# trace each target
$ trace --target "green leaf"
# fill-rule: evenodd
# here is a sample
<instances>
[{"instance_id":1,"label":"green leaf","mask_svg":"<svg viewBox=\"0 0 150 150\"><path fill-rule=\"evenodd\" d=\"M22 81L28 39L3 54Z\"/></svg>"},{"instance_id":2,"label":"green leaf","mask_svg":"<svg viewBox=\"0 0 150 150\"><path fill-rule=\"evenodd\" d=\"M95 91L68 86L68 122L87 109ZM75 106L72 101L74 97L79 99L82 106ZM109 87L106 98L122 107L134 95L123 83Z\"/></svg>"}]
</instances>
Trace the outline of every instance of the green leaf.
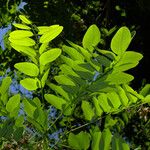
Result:
<instances>
[{"instance_id":1,"label":"green leaf","mask_svg":"<svg viewBox=\"0 0 150 150\"><path fill-rule=\"evenodd\" d=\"M47 79L49 73L49 69L46 71L45 72L43 76L42 75L41 84L43 88L45 85L45 83Z\"/></svg>"},{"instance_id":2,"label":"green leaf","mask_svg":"<svg viewBox=\"0 0 150 150\"><path fill-rule=\"evenodd\" d=\"M38 34L41 35L48 32L49 30L49 29L57 27L59 27L59 25L53 25L49 26L39 26L37 27L39 31Z\"/></svg>"},{"instance_id":3,"label":"green leaf","mask_svg":"<svg viewBox=\"0 0 150 150\"><path fill-rule=\"evenodd\" d=\"M87 150L89 148L90 144L90 137L89 133L88 133L81 131L80 133L76 135L72 133L69 134L68 141L69 145L74 149L83 150Z\"/></svg>"},{"instance_id":4,"label":"green leaf","mask_svg":"<svg viewBox=\"0 0 150 150\"><path fill-rule=\"evenodd\" d=\"M65 91L64 90L61 86L58 86L52 83L47 82L46 84L53 90L57 93L64 97L66 100L70 100L68 93Z\"/></svg>"},{"instance_id":5,"label":"green leaf","mask_svg":"<svg viewBox=\"0 0 150 150\"><path fill-rule=\"evenodd\" d=\"M11 113L12 112L16 109L14 108L17 108L20 104L20 94L19 94L12 96L9 100L6 105L6 110Z\"/></svg>"},{"instance_id":6,"label":"green leaf","mask_svg":"<svg viewBox=\"0 0 150 150\"><path fill-rule=\"evenodd\" d=\"M100 35L101 37L100 32L97 26L95 25L91 25L88 29L83 38L83 42L82 40L83 46L84 48L89 50L89 51L93 52L95 46L97 46L97 45L100 41Z\"/></svg>"},{"instance_id":7,"label":"green leaf","mask_svg":"<svg viewBox=\"0 0 150 150\"><path fill-rule=\"evenodd\" d=\"M122 87L118 86L117 88L117 92L123 105L126 106L128 105L129 100L126 94L126 93Z\"/></svg>"},{"instance_id":8,"label":"green leaf","mask_svg":"<svg viewBox=\"0 0 150 150\"><path fill-rule=\"evenodd\" d=\"M130 51L126 51L128 52L125 52L123 56L121 58L120 57L118 62L114 67L114 69L120 71L125 71L134 67L138 64L141 59L142 59L143 55L139 53Z\"/></svg>"},{"instance_id":9,"label":"green leaf","mask_svg":"<svg viewBox=\"0 0 150 150\"><path fill-rule=\"evenodd\" d=\"M117 32L113 38L112 39L111 44L111 48L114 53L118 55L120 55L124 53L128 47L132 39L131 36L131 34L128 28L126 27L121 27Z\"/></svg>"},{"instance_id":10,"label":"green leaf","mask_svg":"<svg viewBox=\"0 0 150 150\"><path fill-rule=\"evenodd\" d=\"M62 32L63 28L62 26L54 25L55 26L50 26L48 31L43 34L40 39L40 43L47 43L51 41L55 38Z\"/></svg>"},{"instance_id":11,"label":"green leaf","mask_svg":"<svg viewBox=\"0 0 150 150\"><path fill-rule=\"evenodd\" d=\"M101 116L103 112L103 110L102 110L96 97L93 97L93 101L95 108L96 114L97 116Z\"/></svg>"},{"instance_id":12,"label":"green leaf","mask_svg":"<svg viewBox=\"0 0 150 150\"><path fill-rule=\"evenodd\" d=\"M73 60L77 60L84 61L84 58L82 54L81 54L75 49L71 47L64 45L62 48L64 52L66 52Z\"/></svg>"},{"instance_id":13,"label":"green leaf","mask_svg":"<svg viewBox=\"0 0 150 150\"><path fill-rule=\"evenodd\" d=\"M32 78L26 78L22 80L21 79L20 83L24 88L30 91L35 90L38 88L37 84L38 84L37 80Z\"/></svg>"},{"instance_id":14,"label":"green leaf","mask_svg":"<svg viewBox=\"0 0 150 150\"><path fill-rule=\"evenodd\" d=\"M54 78L57 82L58 83L63 85L67 85L76 86L74 82L68 77L64 75L58 75L60 76L55 76Z\"/></svg>"},{"instance_id":15,"label":"green leaf","mask_svg":"<svg viewBox=\"0 0 150 150\"><path fill-rule=\"evenodd\" d=\"M16 51L21 52L31 57L35 57L36 55L36 53L34 49L27 46L22 46L12 43L9 44L16 50Z\"/></svg>"},{"instance_id":16,"label":"green leaf","mask_svg":"<svg viewBox=\"0 0 150 150\"><path fill-rule=\"evenodd\" d=\"M29 62L20 62L22 63L17 63L13 66L21 72L27 75L32 76L38 76L39 72L39 71L38 67L34 64Z\"/></svg>"},{"instance_id":17,"label":"green leaf","mask_svg":"<svg viewBox=\"0 0 150 150\"><path fill-rule=\"evenodd\" d=\"M46 65L46 64L51 62L58 58L59 57L61 53L61 49L57 48L54 48L50 50L46 52L45 52L41 55L39 59L40 59L40 64L42 65Z\"/></svg>"},{"instance_id":18,"label":"green leaf","mask_svg":"<svg viewBox=\"0 0 150 150\"><path fill-rule=\"evenodd\" d=\"M10 37L9 36L9 41L13 43L14 44L22 46L34 46L36 44L34 40L30 38L27 37L27 38L18 39L14 39Z\"/></svg>"},{"instance_id":19,"label":"green leaf","mask_svg":"<svg viewBox=\"0 0 150 150\"><path fill-rule=\"evenodd\" d=\"M3 95L7 92L12 81L10 77L7 77L3 79L2 82L1 86L0 87L0 94Z\"/></svg>"},{"instance_id":20,"label":"green leaf","mask_svg":"<svg viewBox=\"0 0 150 150\"><path fill-rule=\"evenodd\" d=\"M32 24L32 23L28 18L27 20L26 16L22 15L19 15L19 17L24 23L28 24Z\"/></svg>"},{"instance_id":21,"label":"green leaf","mask_svg":"<svg viewBox=\"0 0 150 150\"><path fill-rule=\"evenodd\" d=\"M22 115L18 116L18 117L15 121L15 126L18 127L23 127L24 125L23 126L24 121L24 117L25 116Z\"/></svg>"},{"instance_id":22,"label":"green leaf","mask_svg":"<svg viewBox=\"0 0 150 150\"><path fill-rule=\"evenodd\" d=\"M46 49L48 45L48 43L44 43L40 46L39 51L40 56Z\"/></svg>"},{"instance_id":23,"label":"green leaf","mask_svg":"<svg viewBox=\"0 0 150 150\"><path fill-rule=\"evenodd\" d=\"M92 132L92 140L91 149L94 150L99 150L100 144L101 134L102 134L97 126L93 129L95 130Z\"/></svg>"},{"instance_id":24,"label":"green leaf","mask_svg":"<svg viewBox=\"0 0 150 150\"><path fill-rule=\"evenodd\" d=\"M12 25L20 29L25 29L29 30L32 29L28 26L23 24L16 23Z\"/></svg>"},{"instance_id":25,"label":"green leaf","mask_svg":"<svg viewBox=\"0 0 150 150\"><path fill-rule=\"evenodd\" d=\"M134 79L134 77L133 76L123 72L116 72L114 71L113 73L109 74L106 80L108 83L109 81L110 86L111 85L115 84L116 85L128 83Z\"/></svg>"},{"instance_id":26,"label":"green leaf","mask_svg":"<svg viewBox=\"0 0 150 150\"><path fill-rule=\"evenodd\" d=\"M120 150L119 147L119 139L115 134L112 139L112 150Z\"/></svg>"},{"instance_id":27,"label":"green leaf","mask_svg":"<svg viewBox=\"0 0 150 150\"><path fill-rule=\"evenodd\" d=\"M115 92L111 92L107 93L107 97L110 101L114 108L117 109L119 108L121 104L119 95L114 91Z\"/></svg>"},{"instance_id":28,"label":"green leaf","mask_svg":"<svg viewBox=\"0 0 150 150\"><path fill-rule=\"evenodd\" d=\"M86 120L90 120L89 121L93 119L91 118L93 118L95 114L94 111L89 102L85 101L82 101L82 103L81 107Z\"/></svg>"},{"instance_id":29,"label":"green leaf","mask_svg":"<svg viewBox=\"0 0 150 150\"><path fill-rule=\"evenodd\" d=\"M23 102L24 106L24 110L26 113L28 117L34 118L34 113L37 108L35 104L30 100L26 99L24 99Z\"/></svg>"},{"instance_id":30,"label":"green leaf","mask_svg":"<svg viewBox=\"0 0 150 150\"><path fill-rule=\"evenodd\" d=\"M63 99L52 94L45 94L44 96L48 103L50 103L50 104L58 109L62 110L62 106L67 103L66 102L64 99Z\"/></svg>"},{"instance_id":31,"label":"green leaf","mask_svg":"<svg viewBox=\"0 0 150 150\"><path fill-rule=\"evenodd\" d=\"M104 129L104 131L103 131L101 136L100 145L99 149L102 150L109 150L110 148L110 144L112 136L110 130L108 129Z\"/></svg>"},{"instance_id":32,"label":"green leaf","mask_svg":"<svg viewBox=\"0 0 150 150\"><path fill-rule=\"evenodd\" d=\"M98 100L99 104L105 113L106 112L110 112L111 108L110 104L108 102L107 95L105 93L101 93L98 97Z\"/></svg>"},{"instance_id":33,"label":"green leaf","mask_svg":"<svg viewBox=\"0 0 150 150\"><path fill-rule=\"evenodd\" d=\"M146 84L142 89L140 92L140 94L144 96L144 97L148 95L149 93L150 95L150 84Z\"/></svg>"},{"instance_id":34,"label":"green leaf","mask_svg":"<svg viewBox=\"0 0 150 150\"><path fill-rule=\"evenodd\" d=\"M8 35L12 38L10 39L19 40L20 39L21 41L24 37L25 38L33 36L33 33L31 31L19 30L15 30L17 31L13 31Z\"/></svg>"}]
</instances>

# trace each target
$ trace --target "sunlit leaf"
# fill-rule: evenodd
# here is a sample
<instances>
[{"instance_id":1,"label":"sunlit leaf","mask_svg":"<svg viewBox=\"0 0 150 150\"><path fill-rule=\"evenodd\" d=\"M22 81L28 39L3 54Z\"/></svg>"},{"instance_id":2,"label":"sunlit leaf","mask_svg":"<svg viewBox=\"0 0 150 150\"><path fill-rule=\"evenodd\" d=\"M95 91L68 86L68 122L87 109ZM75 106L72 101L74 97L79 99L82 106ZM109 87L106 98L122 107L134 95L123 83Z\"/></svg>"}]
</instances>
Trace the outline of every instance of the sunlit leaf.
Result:
<instances>
[{"instance_id":1,"label":"sunlit leaf","mask_svg":"<svg viewBox=\"0 0 150 150\"><path fill-rule=\"evenodd\" d=\"M48 45L48 43L45 43L41 44L41 45L39 49L39 53L42 54L46 49Z\"/></svg>"},{"instance_id":2,"label":"sunlit leaf","mask_svg":"<svg viewBox=\"0 0 150 150\"><path fill-rule=\"evenodd\" d=\"M9 36L9 41L16 45L25 46L32 46L36 44L34 40L30 38L26 37L28 38L22 38L21 40L19 39L14 39L10 37Z\"/></svg>"},{"instance_id":3,"label":"sunlit leaf","mask_svg":"<svg viewBox=\"0 0 150 150\"><path fill-rule=\"evenodd\" d=\"M20 104L20 94L19 94L12 96L9 100L6 105L6 110L11 113L12 112L13 112L15 108L17 108Z\"/></svg>"},{"instance_id":4,"label":"sunlit leaf","mask_svg":"<svg viewBox=\"0 0 150 150\"><path fill-rule=\"evenodd\" d=\"M8 90L12 81L10 77L7 77L3 79L2 82L1 86L0 87L0 94L4 95Z\"/></svg>"},{"instance_id":5,"label":"sunlit leaf","mask_svg":"<svg viewBox=\"0 0 150 150\"><path fill-rule=\"evenodd\" d=\"M105 93L101 93L98 97L98 100L99 104L105 113L106 112L110 112L111 108L111 106L108 101L107 96Z\"/></svg>"},{"instance_id":6,"label":"sunlit leaf","mask_svg":"<svg viewBox=\"0 0 150 150\"><path fill-rule=\"evenodd\" d=\"M100 32L97 26L95 25L91 25L88 29L83 38L83 42L82 40L83 46L86 50L87 49L92 52L93 51L95 46L97 46L97 45L100 41L100 35L101 37Z\"/></svg>"},{"instance_id":7,"label":"sunlit leaf","mask_svg":"<svg viewBox=\"0 0 150 150\"><path fill-rule=\"evenodd\" d=\"M26 78L22 80L21 79L20 83L24 88L30 91L35 90L38 88L37 84L38 84L37 80L32 78Z\"/></svg>"},{"instance_id":8,"label":"sunlit leaf","mask_svg":"<svg viewBox=\"0 0 150 150\"><path fill-rule=\"evenodd\" d=\"M58 97L52 94L45 94L44 96L47 102L50 103L50 104L58 109L62 110L62 105L66 104L66 101L60 97Z\"/></svg>"},{"instance_id":9,"label":"sunlit leaf","mask_svg":"<svg viewBox=\"0 0 150 150\"><path fill-rule=\"evenodd\" d=\"M42 77L41 82L43 88L45 85L45 83L47 79L49 71L49 68L44 74Z\"/></svg>"},{"instance_id":10,"label":"sunlit leaf","mask_svg":"<svg viewBox=\"0 0 150 150\"><path fill-rule=\"evenodd\" d=\"M22 15L19 15L19 17L24 23L28 24L32 24L32 23L28 18L27 20L26 16Z\"/></svg>"},{"instance_id":11,"label":"sunlit leaf","mask_svg":"<svg viewBox=\"0 0 150 150\"><path fill-rule=\"evenodd\" d=\"M38 76L39 72L39 71L38 67L34 64L29 62L20 62L22 63L17 63L13 66L21 72L27 75L32 76Z\"/></svg>"},{"instance_id":12,"label":"sunlit leaf","mask_svg":"<svg viewBox=\"0 0 150 150\"><path fill-rule=\"evenodd\" d=\"M25 29L29 30L32 29L28 26L23 24L16 23L12 25L20 29Z\"/></svg>"},{"instance_id":13,"label":"sunlit leaf","mask_svg":"<svg viewBox=\"0 0 150 150\"><path fill-rule=\"evenodd\" d=\"M100 145L99 149L102 150L109 150L110 149L110 145L112 136L110 131L109 128L108 129L104 129L101 136Z\"/></svg>"},{"instance_id":14,"label":"sunlit leaf","mask_svg":"<svg viewBox=\"0 0 150 150\"><path fill-rule=\"evenodd\" d=\"M21 52L31 57L35 57L36 55L36 53L34 49L27 46L22 46L12 43L9 44L16 50L16 51Z\"/></svg>"},{"instance_id":15,"label":"sunlit leaf","mask_svg":"<svg viewBox=\"0 0 150 150\"><path fill-rule=\"evenodd\" d=\"M52 28L55 28L60 26L58 25L52 25L50 26L39 26L37 27L39 31L38 34L41 35L47 32Z\"/></svg>"},{"instance_id":16,"label":"sunlit leaf","mask_svg":"<svg viewBox=\"0 0 150 150\"><path fill-rule=\"evenodd\" d=\"M19 30L14 30L16 31L12 31L9 35L11 38L12 39L16 40L29 37L33 36L33 33L31 31Z\"/></svg>"},{"instance_id":17,"label":"sunlit leaf","mask_svg":"<svg viewBox=\"0 0 150 150\"><path fill-rule=\"evenodd\" d=\"M24 108L25 113L26 111L27 116L32 117L30 118L34 118L34 113L37 108L35 104L30 100L25 99L23 100Z\"/></svg>"},{"instance_id":18,"label":"sunlit leaf","mask_svg":"<svg viewBox=\"0 0 150 150\"><path fill-rule=\"evenodd\" d=\"M96 126L92 132L92 140L91 149L94 150L99 150L100 144L101 134L102 134L97 126Z\"/></svg>"},{"instance_id":19,"label":"sunlit leaf","mask_svg":"<svg viewBox=\"0 0 150 150\"><path fill-rule=\"evenodd\" d=\"M107 93L107 96L111 103L115 109L118 109L121 104L120 99L118 94L114 91L115 92L111 92Z\"/></svg>"},{"instance_id":20,"label":"sunlit leaf","mask_svg":"<svg viewBox=\"0 0 150 150\"><path fill-rule=\"evenodd\" d=\"M128 105L129 100L127 96L125 91L124 91L122 87L118 86L117 88L117 92L123 105L126 106Z\"/></svg>"},{"instance_id":21,"label":"sunlit leaf","mask_svg":"<svg viewBox=\"0 0 150 150\"><path fill-rule=\"evenodd\" d=\"M93 101L95 108L96 114L97 116L101 116L103 112L103 110L102 110L96 97L93 97Z\"/></svg>"},{"instance_id":22,"label":"sunlit leaf","mask_svg":"<svg viewBox=\"0 0 150 150\"><path fill-rule=\"evenodd\" d=\"M146 96L149 94L150 94L150 84L146 84L142 89L140 92L141 95Z\"/></svg>"},{"instance_id":23,"label":"sunlit leaf","mask_svg":"<svg viewBox=\"0 0 150 150\"><path fill-rule=\"evenodd\" d=\"M46 64L51 62L58 58L59 57L61 53L61 49L57 48L54 48L48 51L43 53L40 57L40 64L42 65L46 65Z\"/></svg>"},{"instance_id":24,"label":"sunlit leaf","mask_svg":"<svg viewBox=\"0 0 150 150\"><path fill-rule=\"evenodd\" d=\"M133 76L123 72L115 72L110 74L109 74L106 80L108 82L110 83L108 84L114 84L118 85L119 84L123 84L128 83L134 79L134 77Z\"/></svg>"},{"instance_id":25,"label":"sunlit leaf","mask_svg":"<svg viewBox=\"0 0 150 150\"><path fill-rule=\"evenodd\" d=\"M62 47L63 51L64 51L74 60L79 60L84 61L84 58L82 54L81 54L75 49L71 47L65 45Z\"/></svg>"},{"instance_id":26,"label":"sunlit leaf","mask_svg":"<svg viewBox=\"0 0 150 150\"><path fill-rule=\"evenodd\" d=\"M57 93L64 97L66 100L70 100L69 95L69 94L65 91L64 90L61 86L58 86L52 83L47 82L46 84L53 90Z\"/></svg>"},{"instance_id":27,"label":"sunlit leaf","mask_svg":"<svg viewBox=\"0 0 150 150\"><path fill-rule=\"evenodd\" d=\"M90 135L88 133L81 131L80 133L76 135L72 133L69 134L68 141L69 144L72 148L80 150L87 150L89 148L90 144Z\"/></svg>"},{"instance_id":28,"label":"sunlit leaf","mask_svg":"<svg viewBox=\"0 0 150 150\"><path fill-rule=\"evenodd\" d=\"M90 120L89 121L93 119L91 118L93 118L95 113L94 112L93 108L92 107L88 101L82 101L82 103L81 107L86 120Z\"/></svg>"},{"instance_id":29,"label":"sunlit leaf","mask_svg":"<svg viewBox=\"0 0 150 150\"><path fill-rule=\"evenodd\" d=\"M132 38L131 39L131 34L128 28L126 27L121 27L117 32L113 38L112 39L111 44L111 48L114 53L118 55L120 55L125 52L128 47L130 43Z\"/></svg>"},{"instance_id":30,"label":"sunlit leaf","mask_svg":"<svg viewBox=\"0 0 150 150\"><path fill-rule=\"evenodd\" d=\"M60 76L55 76L54 78L57 82L58 83L63 85L67 85L76 86L74 82L69 78L64 75L58 75Z\"/></svg>"},{"instance_id":31,"label":"sunlit leaf","mask_svg":"<svg viewBox=\"0 0 150 150\"><path fill-rule=\"evenodd\" d=\"M56 26L58 25L54 26L50 26L48 31L43 34L40 39L40 43L47 43L51 41L55 38L62 32L63 28L62 26Z\"/></svg>"}]
</instances>

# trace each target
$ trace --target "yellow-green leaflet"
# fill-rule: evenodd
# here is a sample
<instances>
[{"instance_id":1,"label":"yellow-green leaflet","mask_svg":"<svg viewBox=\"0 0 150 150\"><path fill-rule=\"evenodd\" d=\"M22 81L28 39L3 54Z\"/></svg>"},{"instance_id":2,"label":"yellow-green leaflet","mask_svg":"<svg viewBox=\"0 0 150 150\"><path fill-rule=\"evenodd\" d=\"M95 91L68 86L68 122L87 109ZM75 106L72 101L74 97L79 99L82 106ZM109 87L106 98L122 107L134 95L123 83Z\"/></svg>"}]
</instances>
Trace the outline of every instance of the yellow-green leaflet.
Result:
<instances>
[{"instance_id":1,"label":"yellow-green leaflet","mask_svg":"<svg viewBox=\"0 0 150 150\"><path fill-rule=\"evenodd\" d=\"M82 101L82 105L81 106L85 119L90 121L94 116L95 115L94 110L88 101Z\"/></svg>"},{"instance_id":2,"label":"yellow-green leaflet","mask_svg":"<svg viewBox=\"0 0 150 150\"><path fill-rule=\"evenodd\" d=\"M124 26L125 27L122 27L120 28L112 39L111 44L111 48L114 53L118 55L120 55L125 52L129 45L132 39L131 36L131 34L128 28Z\"/></svg>"},{"instance_id":3,"label":"yellow-green leaflet","mask_svg":"<svg viewBox=\"0 0 150 150\"><path fill-rule=\"evenodd\" d=\"M29 30L32 29L28 26L23 24L16 23L12 25L20 29L25 29Z\"/></svg>"},{"instance_id":4,"label":"yellow-green leaflet","mask_svg":"<svg viewBox=\"0 0 150 150\"><path fill-rule=\"evenodd\" d=\"M10 37L9 36L9 41L17 45L26 46L32 46L36 44L34 40L32 39L27 37L27 38L18 39L14 39Z\"/></svg>"},{"instance_id":5,"label":"yellow-green leaflet","mask_svg":"<svg viewBox=\"0 0 150 150\"><path fill-rule=\"evenodd\" d=\"M15 30L17 31L13 31L8 35L12 38L10 39L20 39L33 36L33 33L31 31L19 30Z\"/></svg>"},{"instance_id":6,"label":"yellow-green leaflet","mask_svg":"<svg viewBox=\"0 0 150 150\"><path fill-rule=\"evenodd\" d=\"M24 88L30 91L35 90L38 88L37 84L38 84L37 80L32 78L26 78L22 80L21 79L20 83Z\"/></svg>"},{"instance_id":7,"label":"yellow-green leaflet","mask_svg":"<svg viewBox=\"0 0 150 150\"><path fill-rule=\"evenodd\" d=\"M48 45L48 43L44 43L40 46L39 50L39 54L42 54L45 50L46 52L46 49Z\"/></svg>"},{"instance_id":8,"label":"yellow-green leaflet","mask_svg":"<svg viewBox=\"0 0 150 150\"><path fill-rule=\"evenodd\" d=\"M9 99L9 100L6 105L6 109L8 112L12 112L16 109L14 108L17 108L19 104L20 106L20 94L16 94L18 95L15 95L10 98Z\"/></svg>"},{"instance_id":9,"label":"yellow-green leaflet","mask_svg":"<svg viewBox=\"0 0 150 150\"><path fill-rule=\"evenodd\" d=\"M46 65L46 64L51 62L55 60L57 58L58 58L61 53L61 49L57 48L54 48L44 53L40 56L40 64L42 65Z\"/></svg>"},{"instance_id":10,"label":"yellow-green leaflet","mask_svg":"<svg viewBox=\"0 0 150 150\"><path fill-rule=\"evenodd\" d=\"M62 26L56 26L54 27L49 27L49 29L46 33L42 35L40 39L40 43L47 43L51 41L56 37L62 32L63 28Z\"/></svg>"},{"instance_id":11,"label":"yellow-green leaflet","mask_svg":"<svg viewBox=\"0 0 150 150\"><path fill-rule=\"evenodd\" d=\"M39 31L38 34L41 35L49 31L49 29L54 28L60 26L58 25L52 25L50 26L41 26L37 27Z\"/></svg>"},{"instance_id":12,"label":"yellow-green leaflet","mask_svg":"<svg viewBox=\"0 0 150 150\"><path fill-rule=\"evenodd\" d=\"M57 108L58 109L62 110L62 105L67 103L66 102L64 99L63 99L52 94L45 94L44 96L47 101L48 102L53 106Z\"/></svg>"},{"instance_id":13,"label":"yellow-green leaflet","mask_svg":"<svg viewBox=\"0 0 150 150\"><path fill-rule=\"evenodd\" d=\"M32 24L32 22L23 15L19 15L19 17L24 23L28 24Z\"/></svg>"},{"instance_id":14,"label":"yellow-green leaflet","mask_svg":"<svg viewBox=\"0 0 150 150\"><path fill-rule=\"evenodd\" d=\"M21 72L27 75L32 76L38 76L39 72L39 71L38 67L34 64L29 62L22 62L20 63L16 63L14 67L20 71Z\"/></svg>"},{"instance_id":15,"label":"yellow-green leaflet","mask_svg":"<svg viewBox=\"0 0 150 150\"><path fill-rule=\"evenodd\" d=\"M35 57L36 55L36 53L34 49L27 46L23 46L17 45L13 43L10 43L10 44L16 51L21 52L31 57Z\"/></svg>"}]
</instances>

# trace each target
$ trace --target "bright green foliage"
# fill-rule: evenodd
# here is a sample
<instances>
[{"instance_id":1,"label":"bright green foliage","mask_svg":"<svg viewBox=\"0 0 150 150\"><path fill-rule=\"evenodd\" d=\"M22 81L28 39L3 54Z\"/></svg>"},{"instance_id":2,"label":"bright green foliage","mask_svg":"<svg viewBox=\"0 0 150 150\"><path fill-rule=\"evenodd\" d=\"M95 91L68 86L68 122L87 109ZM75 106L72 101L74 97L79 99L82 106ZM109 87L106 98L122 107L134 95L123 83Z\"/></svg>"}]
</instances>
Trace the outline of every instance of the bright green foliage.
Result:
<instances>
[{"instance_id":1,"label":"bright green foliage","mask_svg":"<svg viewBox=\"0 0 150 150\"><path fill-rule=\"evenodd\" d=\"M35 90L38 88L38 83L36 79L30 78L26 78L22 80L21 79L20 83L22 86L28 90L32 90L30 91Z\"/></svg>"},{"instance_id":2,"label":"bright green foliage","mask_svg":"<svg viewBox=\"0 0 150 150\"><path fill-rule=\"evenodd\" d=\"M53 25L47 28L49 29L45 31L47 32L44 32L40 39L40 42L43 43L47 43L51 41L55 38L62 32L63 28L62 26L57 25ZM39 29L40 33L41 35L41 32Z\"/></svg>"},{"instance_id":3,"label":"bright green foliage","mask_svg":"<svg viewBox=\"0 0 150 150\"><path fill-rule=\"evenodd\" d=\"M128 28L126 27L121 27L118 31L113 38L111 42L111 48L114 53L118 55L120 55L124 53L128 47L130 43L132 38L131 39L131 34Z\"/></svg>"},{"instance_id":4,"label":"bright green foliage","mask_svg":"<svg viewBox=\"0 0 150 150\"><path fill-rule=\"evenodd\" d=\"M27 75L32 76L38 76L39 72L39 70L37 66L35 64L27 62L23 62L21 63L16 63L14 67L20 71L21 72Z\"/></svg>"},{"instance_id":5,"label":"bright green foliage","mask_svg":"<svg viewBox=\"0 0 150 150\"><path fill-rule=\"evenodd\" d=\"M95 25L91 25L88 29L85 35L84 36L82 43L83 43L83 47L88 50L92 52L93 52L94 48L97 46L100 41L100 32L97 26Z\"/></svg>"},{"instance_id":6,"label":"bright green foliage","mask_svg":"<svg viewBox=\"0 0 150 150\"><path fill-rule=\"evenodd\" d=\"M26 75L30 76L31 77L37 77L35 78L26 78L20 81L21 85L28 90L35 90L42 87L43 88L48 77L49 71L48 65L49 67L51 62L52 62L59 57L61 53L61 49L57 48L52 48L47 51L47 46L49 42L59 35L62 31L63 27L58 25L54 25L47 27L36 27L38 31L37 30L37 35L33 34L32 30L31 32L32 22L24 16L19 14L19 18L22 20L23 24L14 24L15 27L21 29L21 30L12 31L9 35L9 41L11 42L10 45L17 51L23 54L27 55L32 62L23 62L15 64L15 68ZM40 38L38 42L31 38L31 37L36 36L37 39L38 34L42 36ZM42 43L39 47L39 41Z\"/></svg>"},{"instance_id":7,"label":"bright green foliage","mask_svg":"<svg viewBox=\"0 0 150 150\"><path fill-rule=\"evenodd\" d=\"M23 24L16 23L12 25L20 29L25 29L29 30L32 29L28 26Z\"/></svg>"},{"instance_id":8,"label":"bright green foliage","mask_svg":"<svg viewBox=\"0 0 150 150\"><path fill-rule=\"evenodd\" d=\"M25 125L31 125L31 128L36 129L38 139L39 139L43 149L49 149L49 145L52 141L49 139L49 135L58 131L58 128L62 128L62 132L57 142L53 144L52 148L61 149L66 148L84 150L90 149L95 150L107 150L111 149L115 150L130 149L127 143L119 136L115 134L120 127L121 121L118 116L118 113L137 104L140 105L149 102L150 98L149 93L149 86L145 87L139 94L129 86L129 82L135 78L124 71L126 71L136 66L143 57L141 53L130 51L126 51L132 39L130 31L127 27L120 28L112 39L110 47L111 47L111 51L107 50L103 50L98 47L101 40L101 35L100 31L96 25L90 26L84 36L82 41L83 47L68 41L68 45L63 45L62 49L50 47L49 41L50 42L62 32L63 27L58 25L44 26L37 27L28 19L25 16L21 15L19 17L23 23L13 25L20 30L10 32L10 38L9 36L10 46L18 52L27 56L26 62L18 62L13 66L24 75L19 74L21 77L20 84L29 91L34 91L39 96L32 99L22 98L19 94L9 97L8 92L11 82L11 78L7 77L3 80L0 89L0 116L6 116L13 120L11 125L8 130L4 125L8 125L10 121L4 121L2 125L0 125L0 137L8 138L8 132L4 136L3 132L9 131L14 139L18 141L21 137L24 131ZM49 117L49 111L54 110L56 109L57 118ZM22 108L25 114L18 116L18 111ZM56 64L58 68L57 73L54 72L53 67ZM128 116L123 115L127 123L128 121ZM106 121L102 123L102 118ZM115 126L116 130L111 130ZM117 117L113 118L114 113ZM50 70L51 76L48 74Z\"/></svg>"},{"instance_id":9,"label":"bright green foliage","mask_svg":"<svg viewBox=\"0 0 150 150\"><path fill-rule=\"evenodd\" d=\"M69 145L74 149L81 150L85 150L89 148L90 144L90 135L88 133L81 131L80 133L76 135L72 133L69 134L68 141Z\"/></svg>"},{"instance_id":10,"label":"bright green foliage","mask_svg":"<svg viewBox=\"0 0 150 150\"><path fill-rule=\"evenodd\" d=\"M61 49L55 48L53 49L52 49L42 54L39 59L41 65L46 65L46 64L51 62L55 60L57 58L58 58L61 53Z\"/></svg>"},{"instance_id":11,"label":"bright green foliage","mask_svg":"<svg viewBox=\"0 0 150 150\"><path fill-rule=\"evenodd\" d=\"M32 22L23 15L19 15L19 17L22 21L23 23L27 24L31 24Z\"/></svg>"},{"instance_id":12,"label":"bright green foliage","mask_svg":"<svg viewBox=\"0 0 150 150\"><path fill-rule=\"evenodd\" d=\"M81 107L86 120L91 120L94 116L94 111L90 105L90 103L86 101L82 101L82 103Z\"/></svg>"},{"instance_id":13,"label":"bright green foliage","mask_svg":"<svg viewBox=\"0 0 150 150\"><path fill-rule=\"evenodd\" d=\"M62 110L63 103L64 104L67 102L65 100L54 95L50 94L45 94L45 99L52 105L58 109Z\"/></svg>"},{"instance_id":14,"label":"bright green foliage","mask_svg":"<svg viewBox=\"0 0 150 150\"><path fill-rule=\"evenodd\" d=\"M18 94L19 95L14 95L14 96L10 98L6 105L6 110L11 113L17 108L20 107L20 95Z\"/></svg>"}]
</instances>

